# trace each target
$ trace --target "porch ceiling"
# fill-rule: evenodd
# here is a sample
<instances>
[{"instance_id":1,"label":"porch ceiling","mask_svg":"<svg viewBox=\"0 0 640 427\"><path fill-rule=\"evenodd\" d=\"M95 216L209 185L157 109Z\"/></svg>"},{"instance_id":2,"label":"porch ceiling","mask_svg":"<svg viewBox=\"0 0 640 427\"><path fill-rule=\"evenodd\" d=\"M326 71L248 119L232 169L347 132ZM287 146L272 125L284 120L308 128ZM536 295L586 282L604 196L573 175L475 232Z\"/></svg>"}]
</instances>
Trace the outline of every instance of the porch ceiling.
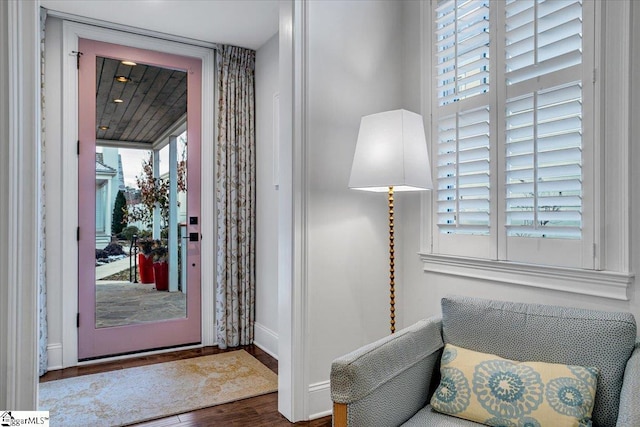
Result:
<instances>
[{"instance_id":1,"label":"porch ceiling","mask_svg":"<svg viewBox=\"0 0 640 427\"><path fill-rule=\"evenodd\" d=\"M122 64L119 60L97 57L96 69L96 140L119 141L125 147L127 142L153 144L171 127L185 115L187 110L187 72L161 68L142 64L138 64L134 66ZM118 76L126 77L129 81L121 82L116 80ZM109 129L100 129L105 125ZM119 99L123 102L114 102Z\"/></svg>"}]
</instances>

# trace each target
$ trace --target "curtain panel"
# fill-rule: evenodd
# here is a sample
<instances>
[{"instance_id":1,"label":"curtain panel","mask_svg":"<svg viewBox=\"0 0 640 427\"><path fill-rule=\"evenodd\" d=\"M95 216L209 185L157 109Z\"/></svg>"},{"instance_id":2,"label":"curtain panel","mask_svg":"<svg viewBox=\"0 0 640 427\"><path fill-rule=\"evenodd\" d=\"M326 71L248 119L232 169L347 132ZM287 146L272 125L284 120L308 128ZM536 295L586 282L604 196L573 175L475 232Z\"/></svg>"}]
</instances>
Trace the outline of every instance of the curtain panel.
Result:
<instances>
[{"instance_id":1,"label":"curtain panel","mask_svg":"<svg viewBox=\"0 0 640 427\"><path fill-rule=\"evenodd\" d=\"M216 208L217 220L216 335L218 346L224 348L253 343L255 314L255 127L255 94L254 89L255 51L232 46L223 45L217 50L217 70L219 97L218 116L218 136L216 152Z\"/></svg>"}]
</instances>

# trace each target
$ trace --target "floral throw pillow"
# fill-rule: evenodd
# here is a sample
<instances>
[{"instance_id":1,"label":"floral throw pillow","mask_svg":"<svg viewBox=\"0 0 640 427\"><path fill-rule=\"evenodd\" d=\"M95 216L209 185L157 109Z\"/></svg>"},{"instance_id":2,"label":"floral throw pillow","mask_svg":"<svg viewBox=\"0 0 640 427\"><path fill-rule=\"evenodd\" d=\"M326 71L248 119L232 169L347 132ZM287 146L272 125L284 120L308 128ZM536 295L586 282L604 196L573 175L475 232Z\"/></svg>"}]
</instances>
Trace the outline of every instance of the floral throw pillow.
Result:
<instances>
[{"instance_id":1,"label":"floral throw pillow","mask_svg":"<svg viewBox=\"0 0 640 427\"><path fill-rule=\"evenodd\" d=\"M435 411L496 427L584 427L591 426L591 418L595 397L598 372L597 368L538 362L517 362L447 344L444 350L441 362L441 381L430 402Z\"/></svg>"}]
</instances>

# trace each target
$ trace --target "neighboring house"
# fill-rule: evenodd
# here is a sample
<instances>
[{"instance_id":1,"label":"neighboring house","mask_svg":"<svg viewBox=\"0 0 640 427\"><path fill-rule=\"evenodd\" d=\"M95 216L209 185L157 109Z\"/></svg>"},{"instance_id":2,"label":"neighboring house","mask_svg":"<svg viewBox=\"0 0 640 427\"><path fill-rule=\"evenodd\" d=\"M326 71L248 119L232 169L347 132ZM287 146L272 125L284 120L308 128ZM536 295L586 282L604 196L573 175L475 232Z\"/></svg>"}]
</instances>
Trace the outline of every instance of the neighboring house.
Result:
<instances>
[{"instance_id":1,"label":"neighboring house","mask_svg":"<svg viewBox=\"0 0 640 427\"><path fill-rule=\"evenodd\" d=\"M102 147L102 152L96 154L96 249L102 249L111 241L112 218L115 201L118 191L125 191L124 177L121 156L117 148L106 147Z\"/></svg>"},{"instance_id":2,"label":"neighboring house","mask_svg":"<svg viewBox=\"0 0 640 427\"><path fill-rule=\"evenodd\" d=\"M103 153L96 153L95 177L96 183L96 249L103 249L111 241L111 227L113 207L116 195L118 190L113 185L118 176L117 170L109 166L104 163Z\"/></svg>"}]
</instances>

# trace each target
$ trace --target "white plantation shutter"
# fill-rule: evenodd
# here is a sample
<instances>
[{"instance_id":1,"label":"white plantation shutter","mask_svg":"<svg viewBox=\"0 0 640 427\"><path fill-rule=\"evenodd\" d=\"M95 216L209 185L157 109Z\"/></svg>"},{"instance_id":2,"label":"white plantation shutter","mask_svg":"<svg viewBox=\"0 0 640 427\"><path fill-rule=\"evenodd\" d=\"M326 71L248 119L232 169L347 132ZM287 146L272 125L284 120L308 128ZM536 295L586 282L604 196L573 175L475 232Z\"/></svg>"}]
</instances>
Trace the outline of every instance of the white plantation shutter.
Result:
<instances>
[{"instance_id":1,"label":"white plantation shutter","mask_svg":"<svg viewBox=\"0 0 640 427\"><path fill-rule=\"evenodd\" d=\"M585 171L585 164L592 164L593 124L593 87L591 79L594 58L593 3L580 0L433 0L433 47L434 63L433 72L432 137L437 186L434 196L434 220L433 248L436 253L532 263L592 268L593 264L593 171ZM592 18L585 25L585 15Z\"/></svg>"},{"instance_id":2,"label":"white plantation shutter","mask_svg":"<svg viewBox=\"0 0 640 427\"><path fill-rule=\"evenodd\" d=\"M439 105L444 105L487 92L489 87L489 0L445 0L439 1L436 10L436 24L437 90Z\"/></svg>"},{"instance_id":3,"label":"white plantation shutter","mask_svg":"<svg viewBox=\"0 0 640 427\"><path fill-rule=\"evenodd\" d=\"M505 202L507 237L582 239L582 199L583 193L582 162L583 134L582 111L582 81L574 79L582 77L582 0L508 0L505 4L505 78L507 86L505 108Z\"/></svg>"},{"instance_id":4,"label":"white plantation shutter","mask_svg":"<svg viewBox=\"0 0 640 427\"><path fill-rule=\"evenodd\" d=\"M507 101L506 116L506 223L508 236L579 239L581 235L582 181L582 123L581 86L578 81L565 86L554 88Z\"/></svg>"},{"instance_id":5,"label":"white plantation shutter","mask_svg":"<svg viewBox=\"0 0 640 427\"><path fill-rule=\"evenodd\" d=\"M582 58L582 0L507 0L505 5L506 79L508 84L513 84L581 64Z\"/></svg>"},{"instance_id":6,"label":"white plantation shutter","mask_svg":"<svg viewBox=\"0 0 640 427\"><path fill-rule=\"evenodd\" d=\"M437 174L438 224L442 233L451 234L478 234L485 235L489 233L490 166L489 161L490 140L489 135L489 107L483 107L478 109L467 111L440 119L438 126L438 163Z\"/></svg>"},{"instance_id":7,"label":"white plantation shutter","mask_svg":"<svg viewBox=\"0 0 640 427\"><path fill-rule=\"evenodd\" d=\"M487 236L490 232L490 119L491 101L489 97L490 81L490 13L488 0L440 0L435 11L435 50L436 60L435 75L437 96L435 121L436 130L434 135L438 145L436 158L437 188L437 225L442 235L476 235Z\"/></svg>"}]
</instances>

